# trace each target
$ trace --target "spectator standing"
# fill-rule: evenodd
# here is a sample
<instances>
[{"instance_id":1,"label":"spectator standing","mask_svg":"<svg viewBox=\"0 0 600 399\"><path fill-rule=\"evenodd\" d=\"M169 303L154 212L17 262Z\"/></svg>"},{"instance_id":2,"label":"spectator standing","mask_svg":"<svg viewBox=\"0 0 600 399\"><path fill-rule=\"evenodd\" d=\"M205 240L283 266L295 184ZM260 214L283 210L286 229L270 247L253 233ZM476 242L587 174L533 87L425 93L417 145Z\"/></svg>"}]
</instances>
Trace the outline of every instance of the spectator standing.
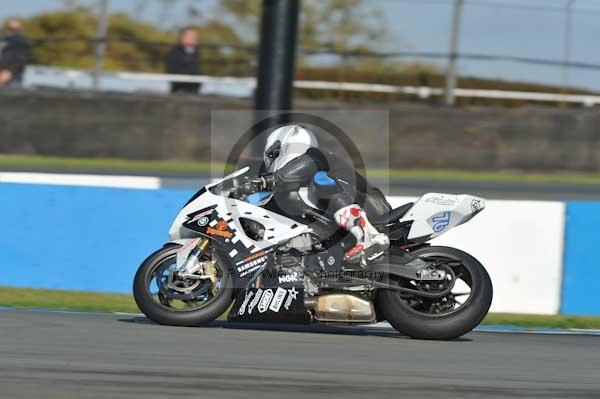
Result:
<instances>
[{"instance_id":1,"label":"spectator standing","mask_svg":"<svg viewBox=\"0 0 600 399\"><path fill-rule=\"evenodd\" d=\"M23 27L21 21L14 19L9 19L6 24L7 36L0 38L0 87L10 85L21 85L25 68L31 57L31 47L29 41L22 34Z\"/></svg>"},{"instance_id":2,"label":"spectator standing","mask_svg":"<svg viewBox=\"0 0 600 399\"><path fill-rule=\"evenodd\" d=\"M201 71L198 49L198 35L195 29L191 27L186 27L181 30L179 34L178 43L171 48L166 58L166 72L169 74L195 75L200 75ZM171 82L171 93L190 93L197 94L201 86L199 83L183 82Z\"/></svg>"}]
</instances>

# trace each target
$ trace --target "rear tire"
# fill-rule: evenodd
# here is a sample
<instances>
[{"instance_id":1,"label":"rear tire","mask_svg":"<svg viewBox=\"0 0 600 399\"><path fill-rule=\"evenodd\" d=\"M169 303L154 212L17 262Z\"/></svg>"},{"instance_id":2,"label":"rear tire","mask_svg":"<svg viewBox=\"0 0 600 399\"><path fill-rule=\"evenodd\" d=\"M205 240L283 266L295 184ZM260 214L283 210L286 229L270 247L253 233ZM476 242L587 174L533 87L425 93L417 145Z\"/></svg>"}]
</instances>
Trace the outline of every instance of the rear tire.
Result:
<instances>
[{"instance_id":1,"label":"rear tire","mask_svg":"<svg viewBox=\"0 0 600 399\"><path fill-rule=\"evenodd\" d=\"M152 254L142 263L137 272L134 279L133 291L135 302L143 313L150 319L159 324L177 326L200 326L215 320L227 310L233 299L233 277L226 259L216 251L212 256L216 257L217 263L222 269L222 285L214 298L201 308L193 310L174 310L157 302L152 296L148 287L152 274L159 264L169 257L175 257L180 245L167 245Z\"/></svg>"},{"instance_id":2,"label":"rear tire","mask_svg":"<svg viewBox=\"0 0 600 399\"><path fill-rule=\"evenodd\" d=\"M424 247L412 253L423 257L432 256L440 256L460 260L472 277L473 283L470 296L461 307L448 314L435 315L419 313L410 308L406 302L402 300L399 291L387 289L379 289L376 296L376 306L378 310L393 327L401 333L417 339L440 340L447 340L459 337L469 332L477 326L487 314L491 305L493 294L493 289L491 279L482 264L470 255L457 249L446 247Z\"/></svg>"}]
</instances>

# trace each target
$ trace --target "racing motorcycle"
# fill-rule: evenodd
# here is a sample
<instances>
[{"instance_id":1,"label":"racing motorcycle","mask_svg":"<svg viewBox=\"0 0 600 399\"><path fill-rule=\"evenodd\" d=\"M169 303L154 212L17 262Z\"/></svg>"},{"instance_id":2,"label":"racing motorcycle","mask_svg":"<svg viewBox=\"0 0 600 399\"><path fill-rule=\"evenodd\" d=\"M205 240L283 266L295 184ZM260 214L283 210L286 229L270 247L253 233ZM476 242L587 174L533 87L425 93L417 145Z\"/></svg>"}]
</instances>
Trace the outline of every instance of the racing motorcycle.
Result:
<instances>
[{"instance_id":1,"label":"racing motorcycle","mask_svg":"<svg viewBox=\"0 0 600 399\"><path fill-rule=\"evenodd\" d=\"M486 315L491 304L493 291L491 280L483 265L473 257L459 249L429 245L428 241L471 219L485 208L485 200L474 196L431 193L378 217L369 216L375 227L389 235L391 245L387 251L355 264L347 264L344 260L345 251L354 245L354 238L345 232L313 201L307 188L298 189L297 212L290 216L267 207L271 194L249 189L246 167L202 188L190 199L177 216L169 231L170 241L146 259L136 273L133 289L136 304L148 318L159 324L183 326L200 326L215 320L228 310L228 320L239 322L322 323L331 324L369 324L386 320L399 332L414 338L443 340L456 338L472 330Z\"/></svg>"}]
</instances>

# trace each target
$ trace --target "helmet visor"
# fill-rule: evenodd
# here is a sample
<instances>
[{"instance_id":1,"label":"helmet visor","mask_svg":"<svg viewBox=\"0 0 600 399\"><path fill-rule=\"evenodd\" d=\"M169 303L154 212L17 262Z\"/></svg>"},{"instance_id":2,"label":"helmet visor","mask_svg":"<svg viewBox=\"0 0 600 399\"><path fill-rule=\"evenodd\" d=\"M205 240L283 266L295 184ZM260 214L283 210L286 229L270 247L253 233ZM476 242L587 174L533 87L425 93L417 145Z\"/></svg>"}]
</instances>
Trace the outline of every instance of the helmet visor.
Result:
<instances>
[{"instance_id":1,"label":"helmet visor","mask_svg":"<svg viewBox=\"0 0 600 399\"><path fill-rule=\"evenodd\" d=\"M281 149L281 141L277 140L265 151L265 155L268 159L271 162L276 159L280 155Z\"/></svg>"}]
</instances>

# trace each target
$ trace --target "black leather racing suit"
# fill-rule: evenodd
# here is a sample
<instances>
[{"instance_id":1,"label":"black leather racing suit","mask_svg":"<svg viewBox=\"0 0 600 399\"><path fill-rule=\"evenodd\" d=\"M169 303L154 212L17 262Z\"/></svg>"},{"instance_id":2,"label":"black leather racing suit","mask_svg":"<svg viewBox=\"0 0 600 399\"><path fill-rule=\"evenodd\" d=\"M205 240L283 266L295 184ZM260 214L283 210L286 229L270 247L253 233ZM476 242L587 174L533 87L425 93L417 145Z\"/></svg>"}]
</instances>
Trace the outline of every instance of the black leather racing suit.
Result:
<instances>
[{"instance_id":1,"label":"black leather racing suit","mask_svg":"<svg viewBox=\"0 0 600 399\"><path fill-rule=\"evenodd\" d=\"M283 202L288 200L287 196L291 193L296 193L300 187L306 187L316 195L323 209L326 209L328 214L332 215L338 210L352 204L357 204L364 209L369 219L376 220L390 213L391 207L379 189L373 186L347 162L331 153L327 153L315 148L311 148L305 153L289 162L272 174L264 175L268 189L273 192L275 202Z\"/></svg>"}]
</instances>

